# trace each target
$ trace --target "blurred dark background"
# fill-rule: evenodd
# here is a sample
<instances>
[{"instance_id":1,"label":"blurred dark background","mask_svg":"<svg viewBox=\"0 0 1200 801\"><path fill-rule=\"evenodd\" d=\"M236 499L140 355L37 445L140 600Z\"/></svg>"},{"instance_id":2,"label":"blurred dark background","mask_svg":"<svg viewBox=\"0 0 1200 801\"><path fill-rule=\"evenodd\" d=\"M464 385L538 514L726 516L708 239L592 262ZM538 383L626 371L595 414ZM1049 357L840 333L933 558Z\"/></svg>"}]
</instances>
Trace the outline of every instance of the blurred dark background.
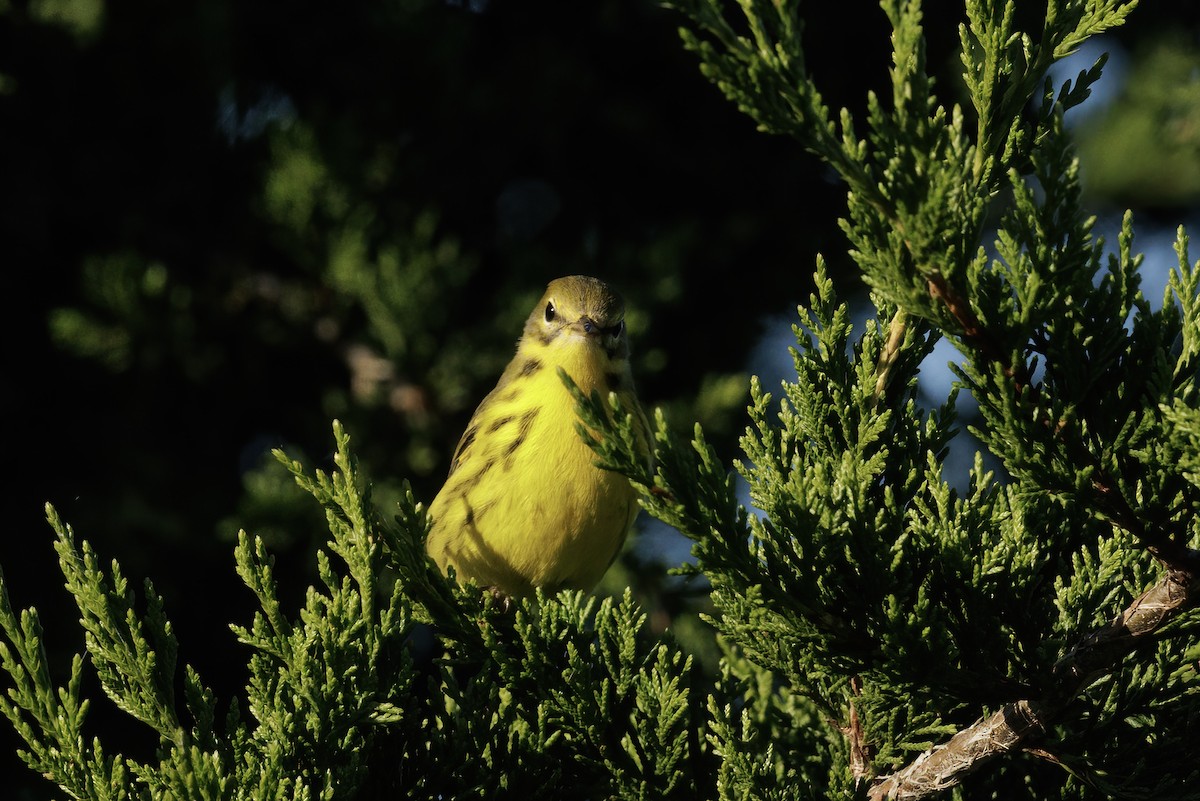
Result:
<instances>
[{"instance_id":1,"label":"blurred dark background","mask_svg":"<svg viewBox=\"0 0 1200 801\"><path fill-rule=\"evenodd\" d=\"M15 440L3 489L9 520L0 543L0 561L14 606L39 608L60 681L83 640L55 563L42 505L49 501L105 559L116 558L134 583L153 577L181 642L181 654L225 700L240 690L246 653L227 628L250 620L254 601L233 572L232 543L240 527L267 538L293 608L312 578L312 551L322 543L324 520L268 455L277 446L312 466L329 468L332 418L341 419L384 508L407 478L420 498L433 498L467 417L510 357L521 323L548 280L578 271L607 278L626 294L640 395L685 430L698 420L729 460L744 422L747 373L783 370L787 353L757 347L807 296L816 253L823 253L846 294L860 291L836 225L845 189L793 142L761 134L704 79L677 39L678 15L648 2L605 0L590 3L408 0L350 5L128 0L0 1L0 260L5 276L3 418ZM1150 3L1101 44L1122 56L1105 101L1077 125L1090 203L1103 215L1133 204L1140 223L1175 226L1200 205L1200 26L1186 4ZM887 28L876 3L807 5L811 65L829 105L862 109L866 89L886 90ZM957 102L957 3L927 4L931 65L945 102ZM624 559L615 584L634 583L663 626L681 606L661 579L666 551L641 547ZM0 727L0 784L6 798L49 798L51 789L15 760L16 736ZM110 746L149 757L155 744L98 702L91 722Z\"/></svg>"}]
</instances>

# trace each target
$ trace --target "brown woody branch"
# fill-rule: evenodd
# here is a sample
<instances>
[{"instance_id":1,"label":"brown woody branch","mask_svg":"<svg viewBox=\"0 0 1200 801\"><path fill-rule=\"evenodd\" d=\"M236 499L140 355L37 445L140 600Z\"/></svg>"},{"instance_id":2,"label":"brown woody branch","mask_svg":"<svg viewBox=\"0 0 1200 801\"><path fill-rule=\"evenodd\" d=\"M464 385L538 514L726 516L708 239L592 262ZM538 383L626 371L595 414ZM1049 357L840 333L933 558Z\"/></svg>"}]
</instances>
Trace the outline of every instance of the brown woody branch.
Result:
<instances>
[{"instance_id":1,"label":"brown woody branch","mask_svg":"<svg viewBox=\"0 0 1200 801\"><path fill-rule=\"evenodd\" d=\"M873 757L873 750L865 735L854 699L861 695L862 686L860 677L854 675L850 682L850 689L853 696L849 702L849 719L848 724L843 731L849 741L850 751L850 768L857 787L871 777L871 764Z\"/></svg>"},{"instance_id":2,"label":"brown woody branch","mask_svg":"<svg viewBox=\"0 0 1200 801\"><path fill-rule=\"evenodd\" d=\"M992 334L982 324L969 303L959 292L940 272L935 270L926 277L928 290L931 297L941 303L958 325L965 343L977 351L985 360L999 364L1007 376L1014 379L1018 396L1030 383L1030 379L1023 369L1019 373L1015 372L1004 356L1003 350Z\"/></svg>"},{"instance_id":3,"label":"brown woody branch","mask_svg":"<svg viewBox=\"0 0 1200 801\"><path fill-rule=\"evenodd\" d=\"M1042 733L1062 712L1075 697L1100 677L1112 671L1130 653L1178 615L1195 606L1200 595L1200 579L1195 572L1168 570L1161 579L1108 624L1083 636L1054 667L1053 685L1041 699L1014 702L956 734L948 741L925 752L901 770L876 780L868 792L869 801L908 801L926 798L957 785L967 776L998 757L1027 746L1026 741Z\"/></svg>"}]
</instances>

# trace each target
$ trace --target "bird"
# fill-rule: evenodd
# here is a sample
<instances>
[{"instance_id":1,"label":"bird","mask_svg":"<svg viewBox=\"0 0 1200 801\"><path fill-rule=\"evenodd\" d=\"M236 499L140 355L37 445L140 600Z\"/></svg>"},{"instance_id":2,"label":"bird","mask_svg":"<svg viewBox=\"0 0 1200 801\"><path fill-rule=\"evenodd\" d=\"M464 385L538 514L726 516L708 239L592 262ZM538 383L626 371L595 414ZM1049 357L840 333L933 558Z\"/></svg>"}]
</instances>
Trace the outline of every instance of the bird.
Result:
<instances>
[{"instance_id":1,"label":"bird","mask_svg":"<svg viewBox=\"0 0 1200 801\"><path fill-rule=\"evenodd\" d=\"M633 418L640 455L651 465L649 425L637 398L630 364L624 302L620 294L601 279L574 274L551 281L527 319L515 353L497 383L475 410L454 452L446 481L428 509L431 522L425 550L444 574L452 566L457 579L488 589L507 606L511 599L531 596L537 588L551 594L563 589L592 591L619 553L639 511L636 491L624 475L597 467L596 456L580 435L575 400L559 373L565 373L588 396L597 390L611 414L609 395L613 392Z\"/></svg>"}]
</instances>

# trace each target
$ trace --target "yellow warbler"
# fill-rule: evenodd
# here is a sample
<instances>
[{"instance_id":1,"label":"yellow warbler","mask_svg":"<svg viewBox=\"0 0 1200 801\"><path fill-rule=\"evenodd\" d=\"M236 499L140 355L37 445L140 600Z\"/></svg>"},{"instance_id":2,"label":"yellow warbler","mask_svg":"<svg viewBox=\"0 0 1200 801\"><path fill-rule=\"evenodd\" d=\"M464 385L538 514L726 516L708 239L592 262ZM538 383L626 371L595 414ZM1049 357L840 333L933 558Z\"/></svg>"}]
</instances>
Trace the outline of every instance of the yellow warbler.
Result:
<instances>
[{"instance_id":1,"label":"yellow warbler","mask_svg":"<svg viewBox=\"0 0 1200 801\"><path fill-rule=\"evenodd\" d=\"M614 392L637 421L640 442L648 460L648 425L634 393L622 298L603 281L588 276L569 276L553 280L527 320L516 353L496 385L476 409L455 451L447 481L429 508L432 525L426 549L444 573L452 565L458 577L507 596L529 596L534 588L592 590L618 553L638 512L635 492L624 476L595 466L596 455L580 438L574 399L558 374L561 367L586 395L597 389L603 398Z\"/></svg>"}]
</instances>

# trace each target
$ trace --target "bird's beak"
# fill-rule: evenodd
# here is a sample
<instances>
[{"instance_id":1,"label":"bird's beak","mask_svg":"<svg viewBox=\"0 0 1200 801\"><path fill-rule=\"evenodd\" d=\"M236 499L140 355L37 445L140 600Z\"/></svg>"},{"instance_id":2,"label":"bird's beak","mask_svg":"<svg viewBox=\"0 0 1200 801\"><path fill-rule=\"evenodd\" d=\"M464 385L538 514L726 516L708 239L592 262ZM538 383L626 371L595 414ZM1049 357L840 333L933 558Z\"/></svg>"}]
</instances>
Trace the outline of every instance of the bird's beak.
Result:
<instances>
[{"instance_id":1,"label":"bird's beak","mask_svg":"<svg viewBox=\"0 0 1200 801\"><path fill-rule=\"evenodd\" d=\"M593 339L602 339L606 345L612 344L619 339L622 329L621 321L607 327L603 326L592 318L585 315L579 318L574 325L575 330L586 338Z\"/></svg>"},{"instance_id":2,"label":"bird's beak","mask_svg":"<svg viewBox=\"0 0 1200 801\"><path fill-rule=\"evenodd\" d=\"M591 318L585 315L580 317L576 324L576 328L585 335L591 337L596 337L601 335L607 331Z\"/></svg>"}]
</instances>

